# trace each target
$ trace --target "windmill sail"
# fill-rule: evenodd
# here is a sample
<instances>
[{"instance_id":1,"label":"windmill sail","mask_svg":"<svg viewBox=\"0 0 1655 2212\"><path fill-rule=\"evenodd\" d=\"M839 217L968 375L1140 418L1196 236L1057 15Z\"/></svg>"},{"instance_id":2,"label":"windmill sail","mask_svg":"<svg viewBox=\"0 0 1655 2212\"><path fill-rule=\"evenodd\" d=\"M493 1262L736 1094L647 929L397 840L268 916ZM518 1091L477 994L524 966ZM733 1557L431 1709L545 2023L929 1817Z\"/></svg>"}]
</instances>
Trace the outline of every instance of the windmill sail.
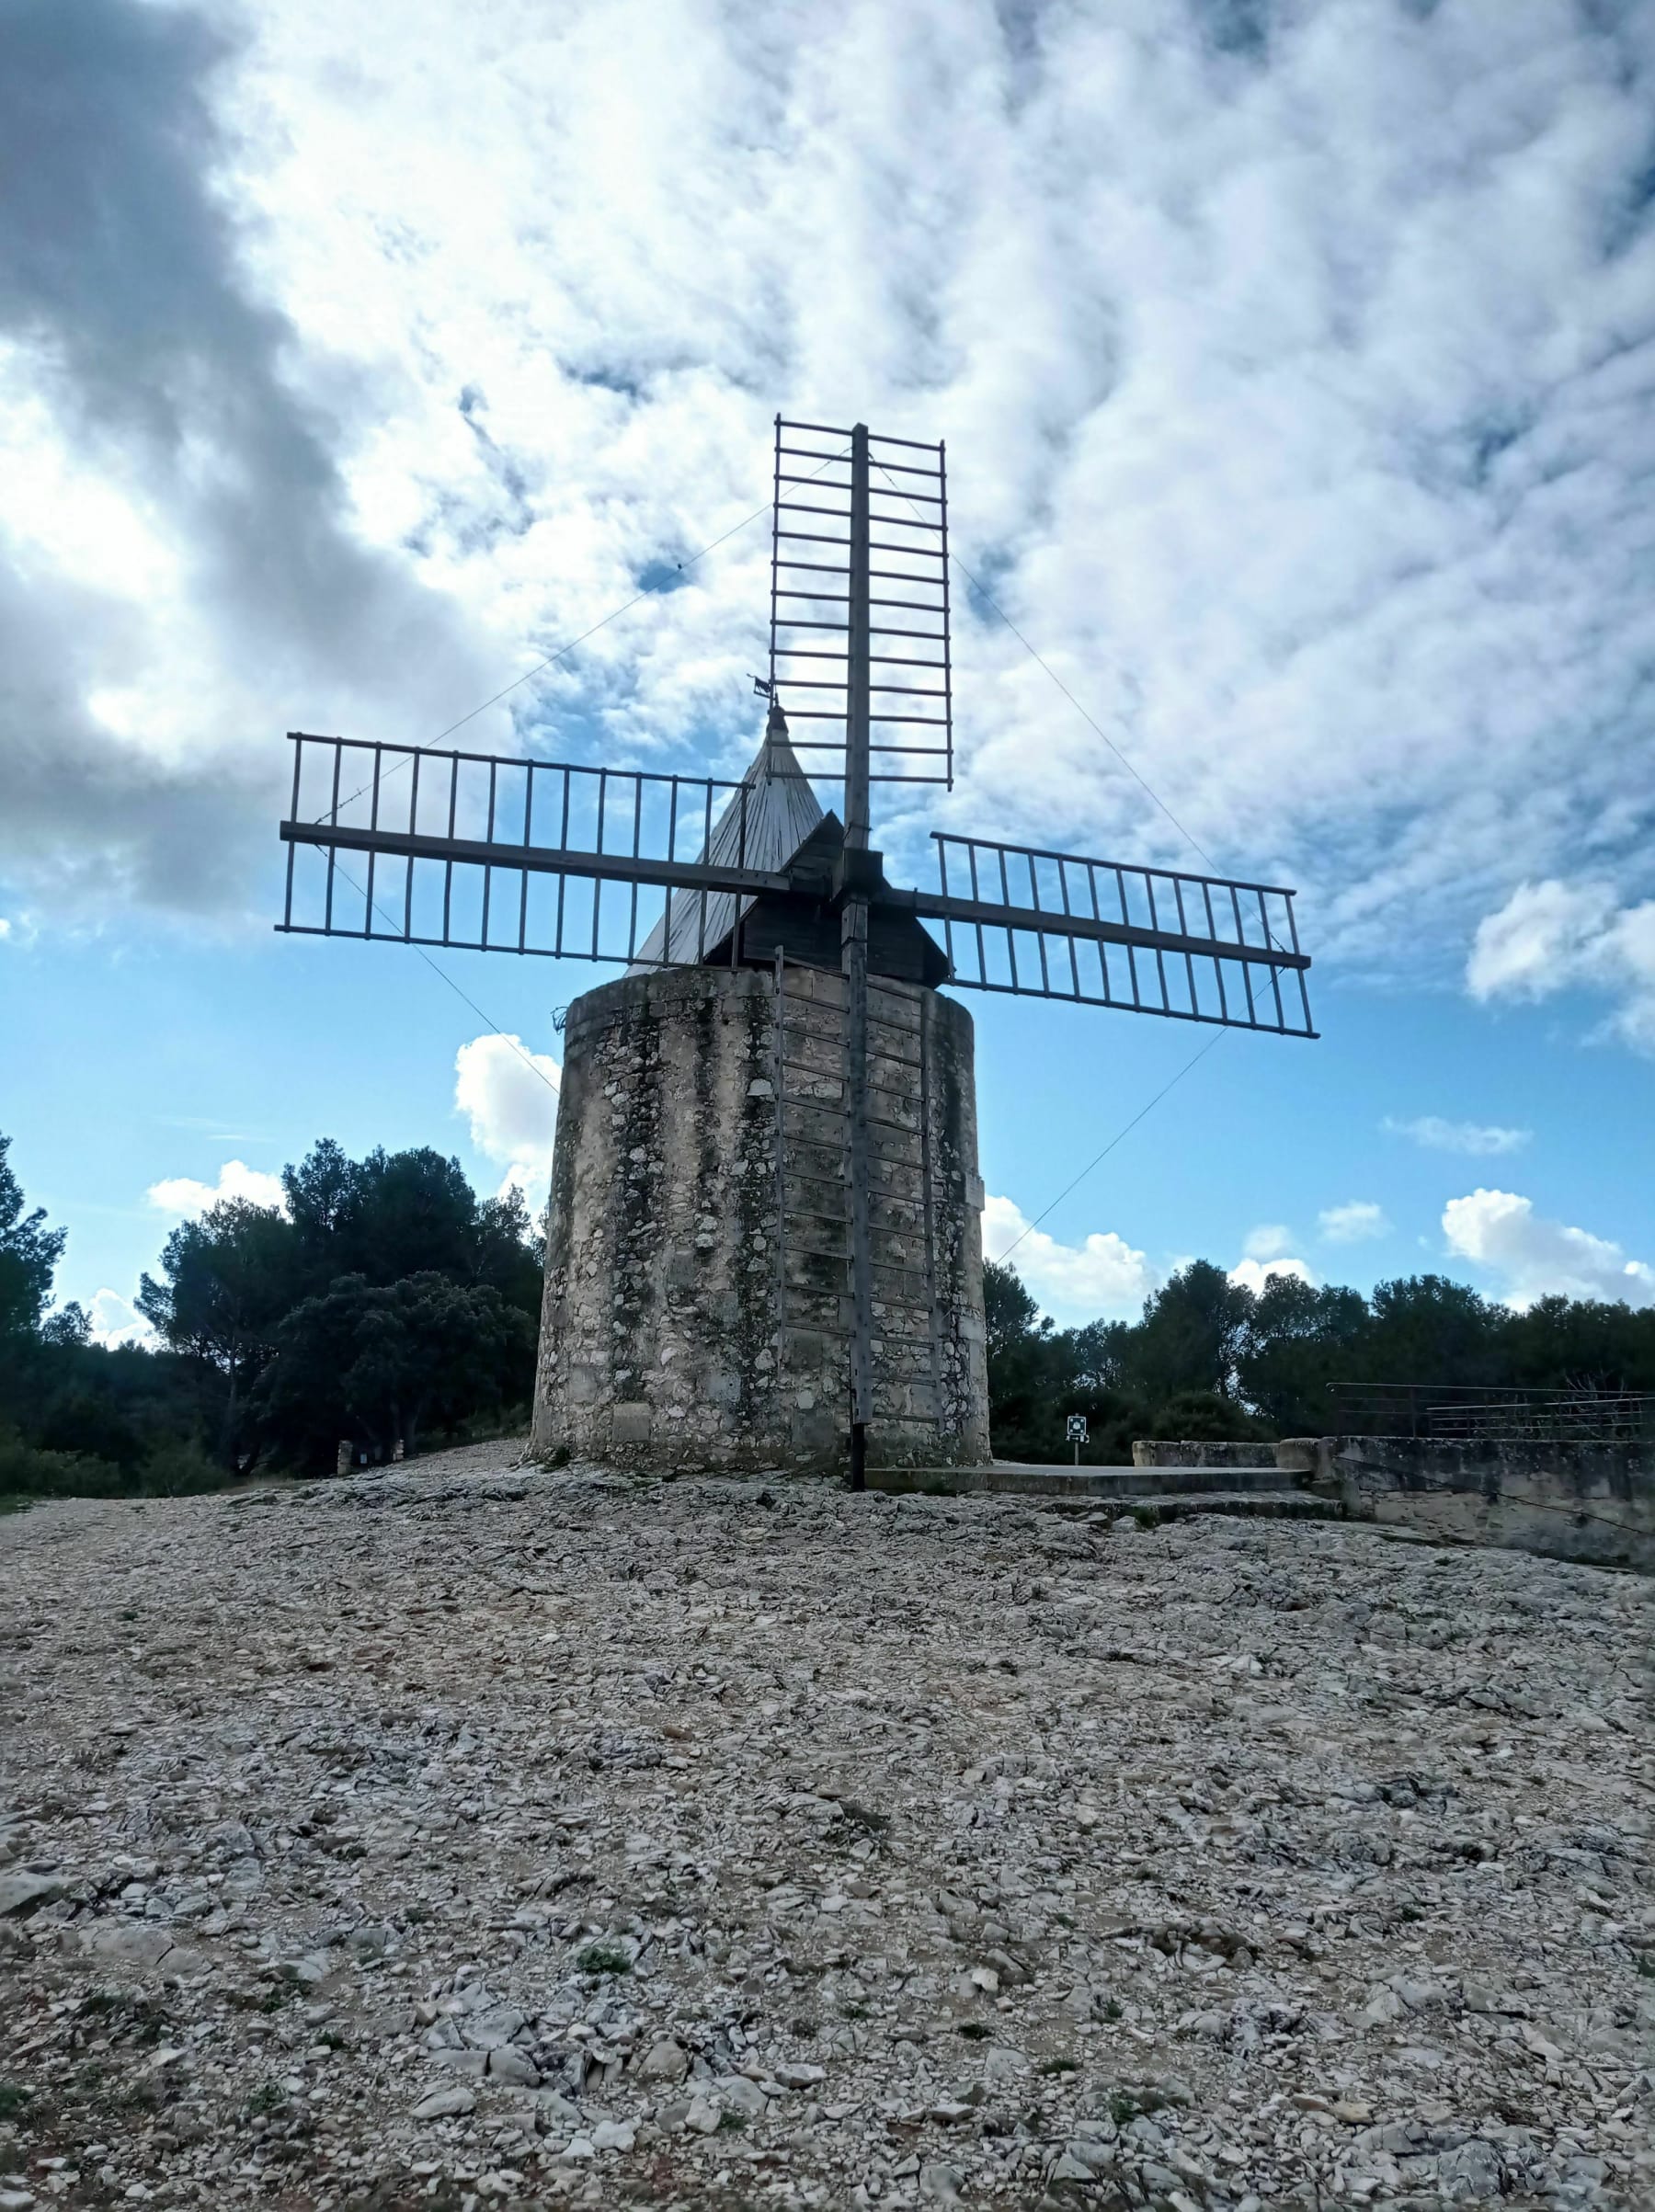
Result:
<instances>
[{"instance_id":1,"label":"windmill sail","mask_svg":"<svg viewBox=\"0 0 1655 2212\"><path fill-rule=\"evenodd\" d=\"M1312 962L1299 948L1292 890L1274 885L1144 867L945 833L933 833L942 890L907 894L914 914L942 932L951 984L963 987L1047 998L1305 1038L1315 1037L1304 979Z\"/></svg>"},{"instance_id":2,"label":"windmill sail","mask_svg":"<svg viewBox=\"0 0 1655 2212\"><path fill-rule=\"evenodd\" d=\"M946 450L937 445L776 417L775 440L769 690L811 729L794 744L813 759L813 773L839 774L848 767L859 694L867 715L862 733L871 782L953 782ZM859 495L852 457L860 439L866 479Z\"/></svg>"},{"instance_id":3,"label":"windmill sail","mask_svg":"<svg viewBox=\"0 0 1655 2212\"><path fill-rule=\"evenodd\" d=\"M786 748L784 728L741 781L290 734L294 749L291 813L280 827L289 853L281 931L635 964L645 942L671 920L672 961L703 959L719 919L713 894L726 895L721 928L730 929L739 895L788 891L792 882L778 863L824 819L811 789Z\"/></svg>"}]
</instances>

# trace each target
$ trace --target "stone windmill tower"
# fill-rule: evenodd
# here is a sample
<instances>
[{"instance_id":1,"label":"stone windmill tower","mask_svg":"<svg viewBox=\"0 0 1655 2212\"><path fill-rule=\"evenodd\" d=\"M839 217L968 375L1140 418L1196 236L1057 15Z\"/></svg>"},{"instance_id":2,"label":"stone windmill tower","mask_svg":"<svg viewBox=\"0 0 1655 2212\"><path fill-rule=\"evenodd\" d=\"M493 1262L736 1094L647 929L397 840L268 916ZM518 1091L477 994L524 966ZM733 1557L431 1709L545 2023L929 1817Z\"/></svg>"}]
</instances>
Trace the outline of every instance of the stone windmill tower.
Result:
<instances>
[{"instance_id":1,"label":"stone windmill tower","mask_svg":"<svg viewBox=\"0 0 1655 2212\"><path fill-rule=\"evenodd\" d=\"M869 838L871 785L952 781L953 738L944 449L777 419L768 723L759 752L740 781L296 735L283 929L617 963L625 973L575 1000L566 1016L534 1422L535 1449L645 1467L848 1466L980 1464L988 1447L972 1022L944 984L1288 1034L1313 1036L1290 891L937 833L938 889L893 886ZM843 785L843 818L822 809L812 781ZM366 855L365 884L343 871L348 854Z\"/></svg>"},{"instance_id":2,"label":"stone windmill tower","mask_svg":"<svg viewBox=\"0 0 1655 2212\"><path fill-rule=\"evenodd\" d=\"M535 1449L625 1464L821 1467L843 1457L851 1329L846 983L832 886L845 852L843 826L815 799L776 703L758 756L713 834L707 858L730 861L744 820L748 864L787 877L787 890L679 902L670 943L659 921L625 975L575 1000L566 1018L534 1428ZM873 1315L871 1456L875 1463L978 1464L988 1451L972 1021L960 1003L939 994L948 961L914 915L881 913L869 936L867 993L869 1234Z\"/></svg>"}]
</instances>

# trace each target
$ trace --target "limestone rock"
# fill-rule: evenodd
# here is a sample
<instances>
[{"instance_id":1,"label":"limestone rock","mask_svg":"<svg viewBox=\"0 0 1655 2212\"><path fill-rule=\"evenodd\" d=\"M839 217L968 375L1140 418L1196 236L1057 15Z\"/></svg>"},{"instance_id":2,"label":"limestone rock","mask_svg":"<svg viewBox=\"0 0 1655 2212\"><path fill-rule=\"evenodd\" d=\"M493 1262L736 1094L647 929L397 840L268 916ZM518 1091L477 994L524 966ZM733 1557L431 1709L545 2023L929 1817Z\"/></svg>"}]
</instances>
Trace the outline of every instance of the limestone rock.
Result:
<instances>
[{"instance_id":1,"label":"limestone rock","mask_svg":"<svg viewBox=\"0 0 1655 2212\"><path fill-rule=\"evenodd\" d=\"M541 2078L537 2068L524 2053L508 2046L492 2048L486 2055L486 2071L488 2080L531 2088L538 2086Z\"/></svg>"},{"instance_id":2,"label":"limestone rock","mask_svg":"<svg viewBox=\"0 0 1655 2212\"><path fill-rule=\"evenodd\" d=\"M1123 1547L1012 1498L880 1497L762 1472L722 1481L520 1468L491 1444L284 1492L256 1511L211 1498L70 1503L0 1520L0 1586L32 1660L8 1680L4 1876L64 1881L63 1895L0 1921L0 2078L25 2097L0 2182L53 2202L211 2204L217 2212L370 2197L382 2183L439 2205L770 2202L801 2209L966 2204L1262 2212L1263 2206L1506 2205L1607 2212L1648 2195L1650 1901L1643 1711L1626 1655L1649 1647L1647 1584L1524 1555L1399 1545L1362 1525L1210 1519L1141 1530Z\"/></svg>"},{"instance_id":3,"label":"limestone rock","mask_svg":"<svg viewBox=\"0 0 1655 2212\"><path fill-rule=\"evenodd\" d=\"M725 2108L748 2119L762 2117L768 2107L768 2100L759 2085L741 2075L732 2075L720 2083L720 2097Z\"/></svg>"},{"instance_id":4,"label":"limestone rock","mask_svg":"<svg viewBox=\"0 0 1655 2212\"><path fill-rule=\"evenodd\" d=\"M466 2115L475 2110L476 2097L474 2092L463 2087L454 2087L431 2092L420 2100L412 2109L412 2115L415 2119L430 2121Z\"/></svg>"},{"instance_id":5,"label":"limestone rock","mask_svg":"<svg viewBox=\"0 0 1655 2212\"><path fill-rule=\"evenodd\" d=\"M83 1956L104 1967L141 1973L157 1968L175 1945L170 1931L158 1924L136 1921L112 1921L75 1929L74 1938L75 1947Z\"/></svg>"},{"instance_id":6,"label":"limestone rock","mask_svg":"<svg viewBox=\"0 0 1655 2212\"><path fill-rule=\"evenodd\" d=\"M688 2055L675 2039L669 2035L659 2037L648 2049L638 2069L641 2079L673 2083L683 2081L689 2072L690 2063Z\"/></svg>"},{"instance_id":7,"label":"limestone rock","mask_svg":"<svg viewBox=\"0 0 1655 2212\"><path fill-rule=\"evenodd\" d=\"M58 1876L16 1872L0 1875L0 1917L26 1915L45 1905L55 1902L67 1893L67 1883Z\"/></svg>"}]
</instances>

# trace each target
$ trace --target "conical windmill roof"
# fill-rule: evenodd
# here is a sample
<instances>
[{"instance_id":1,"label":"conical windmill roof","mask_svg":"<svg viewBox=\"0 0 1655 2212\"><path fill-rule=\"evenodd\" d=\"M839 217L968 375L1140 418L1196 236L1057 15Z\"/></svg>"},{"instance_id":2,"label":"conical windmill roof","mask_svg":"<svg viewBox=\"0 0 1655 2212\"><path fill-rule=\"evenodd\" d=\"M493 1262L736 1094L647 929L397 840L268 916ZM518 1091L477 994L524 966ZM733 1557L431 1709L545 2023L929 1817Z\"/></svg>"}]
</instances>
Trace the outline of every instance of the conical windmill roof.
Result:
<instances>
[{"instance_id":1,"label":"conical windmill roof","mask_svg":"<svg viewBox=\"0 0 1655 2212\"><path fill-rule=\"evenodd\" d=\"M700 861L776 872L783 870L827 817L792 747L785 717L779 706L772 706L760 748L711 833L699 857ZM667 943L665 913L641 946L629 973L641 973L662 963L694 964L721 942L753 905L753 898L726 892L706 894L704 921L700 894L678 891L670 902L671 942Z\"/></svg>"}]
</instances>

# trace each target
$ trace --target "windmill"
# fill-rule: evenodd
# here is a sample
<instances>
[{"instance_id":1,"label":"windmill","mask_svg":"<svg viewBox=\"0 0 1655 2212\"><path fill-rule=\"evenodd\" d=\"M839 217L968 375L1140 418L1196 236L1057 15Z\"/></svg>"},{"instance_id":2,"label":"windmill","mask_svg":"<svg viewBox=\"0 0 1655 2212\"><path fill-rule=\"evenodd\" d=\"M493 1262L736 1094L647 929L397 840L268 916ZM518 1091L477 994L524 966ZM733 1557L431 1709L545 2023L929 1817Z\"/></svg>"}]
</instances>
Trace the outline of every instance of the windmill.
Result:
<instances>
[{"instance_id":1,"label":"windmill","mask_svg":"<svg viewBox=\"0 0 1655 2212\"><path fill-rule=\"evenodd\" d=\"M616 963L626 974L568 1009L536 1424L623 1462L679 1450L722 1465L833 1452L861 1488L874 1423L912 1457L987 1454L970 1021L940 984L1294 1036L1314 1036L1290 890L1279 886L1115 862L950 831L933 832L935 886L893 884L872 841L871 787L954 781L945 448L776 418L769 671L754 686L770 703L760 752L740 781L294 734L283 931ZM843 817L821 808L815 782L841 788Z\"/></svg>"}]
</instances>

